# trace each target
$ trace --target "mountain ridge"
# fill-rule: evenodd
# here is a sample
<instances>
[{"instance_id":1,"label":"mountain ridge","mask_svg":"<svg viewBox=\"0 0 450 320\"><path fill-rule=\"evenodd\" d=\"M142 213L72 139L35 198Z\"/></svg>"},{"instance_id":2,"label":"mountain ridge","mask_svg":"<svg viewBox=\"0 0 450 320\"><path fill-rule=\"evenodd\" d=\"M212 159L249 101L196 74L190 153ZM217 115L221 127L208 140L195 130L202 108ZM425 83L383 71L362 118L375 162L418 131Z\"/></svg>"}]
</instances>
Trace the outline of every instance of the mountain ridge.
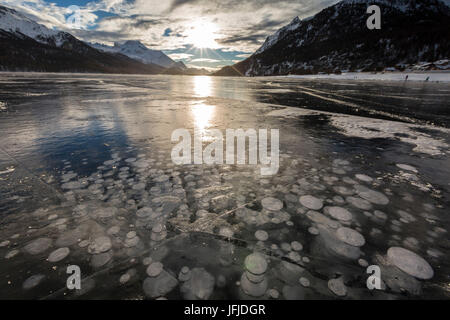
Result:
<instances>
[{"instance_id":1,"label":"mountain ridge","mask_svg":"<svg viewBox=\"0 0 450 320\"><path fill-rule=\"evenodd\" d=\"M116 44L116 48L108 51L105 45L102 50L78 39L69 33L50 29L43 25L38 23L16 10L0 5L0 71L64 72L135 74L162 74L185 75L203 75L209 73L201 69L187 68L183 62L175 62L161 51L149 49L138 41L132 40ZM138 54L143 53L143 57Z\"/></svg>"},{"instance_id":2,"label":"mountain ridge","mask_svg":"<svg viewBox=\"0 0 450 320\"><path fill-rule=\"evenodd\" d=\"M187 69L183 62L177 62L173 60L161 51L157 50L150 49L143 44L137 40L129 40L122 42L115 42L113 46L109 46L101 44L95 43L87 43L91 46L96 49L111 53L120 53L140 62L147 64L155 64L161 66L165 68L174 68Z\"/></svg>"},{"instance_id":3,"label":"mountain ridge","mask_svg":"<svg viewBox=\"0 0 450 320\"><path fill-rule=\"evenodd\" d=\"M450 38L450 9L446 3L438 0L396 0L392 1L382 0L344 0L323 10L311 17L301 20L297 17L274 34L268 37L262 46L246 59L232 66L222 68L214 75L235 76L256 76L317 73L322 72L332 73L350 70L357 71L381 71L385 68L416 63L420 61L434 61L448 58L450 54L450 44L445 40ZM366 26L368 4L378 4L382 10L382 30L369 30Z\"/></svg>"}]
</instances>

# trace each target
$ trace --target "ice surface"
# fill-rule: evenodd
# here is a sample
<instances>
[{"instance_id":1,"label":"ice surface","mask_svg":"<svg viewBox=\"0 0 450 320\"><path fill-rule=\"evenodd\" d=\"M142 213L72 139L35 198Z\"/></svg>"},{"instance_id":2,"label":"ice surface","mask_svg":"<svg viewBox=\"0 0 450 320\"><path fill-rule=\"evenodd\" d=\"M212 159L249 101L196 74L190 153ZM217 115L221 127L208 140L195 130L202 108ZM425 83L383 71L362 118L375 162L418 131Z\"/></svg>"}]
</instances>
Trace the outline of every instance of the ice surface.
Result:
<instances>
[{"instance_id":1,"label":"ice surface","mask_svg":"<svg viewBox=\"0 0 450 320\"><path fill-rule=\"evenodd\" d=\"M282 78L238 79L168 77L69 75L3 74L9 93L0 88L0 100L7 101L9 111L0 115L0 167L0 185L2 213L0 227L0 271L9 275L12 282L19 284L19 290L14 290L6 283L0 284L0 298L44 298L197 299L315 299L319 298L404 299L404 290L415 297L426 297L432 288L434 296L445 297L444 280L448 271L448 243L446 239L450 168L448 164L448 129L430 124L401 121L375 113L365 117L338 109L340 105L300 93L310 89L343 95L357 99L362 94L367 105L375 99L382 104L411 109L406 118L415 118L414 107L420 95L427 106L435 105L441 113L448 88L439 84L427 84L422 88L410 83L400 87L362 83L371 95L349 82L319 82L312 84L303 80ZM199 125L205 129L205 143L209 141L207 128L280 128L280 171L274 176L260 177L258 165L174 165L170 158L171 147L170 134L175 128L186 127L190 130ZM83 277L82 291L74 293L66 289L66 279L52 269L63 270L67 263L81 265ZM374 264L382 268L384 290L373 292L365 291L366 267ZM10 92L21 91L25 86L29 91L52 92L52 98L20 95L13 100ZM45 275L32 290L23 290L20 285L32 275ZM418 256L389 251L390 247L402 247ZM400 99L376 97L379 88ZM301 101L304 108L288 107ZM407 90L416 100L412 100L401 90ZM431 279L427 264L434 271ZM310 110L328 105L324 110Z\"/></svg>"}]
</instances>

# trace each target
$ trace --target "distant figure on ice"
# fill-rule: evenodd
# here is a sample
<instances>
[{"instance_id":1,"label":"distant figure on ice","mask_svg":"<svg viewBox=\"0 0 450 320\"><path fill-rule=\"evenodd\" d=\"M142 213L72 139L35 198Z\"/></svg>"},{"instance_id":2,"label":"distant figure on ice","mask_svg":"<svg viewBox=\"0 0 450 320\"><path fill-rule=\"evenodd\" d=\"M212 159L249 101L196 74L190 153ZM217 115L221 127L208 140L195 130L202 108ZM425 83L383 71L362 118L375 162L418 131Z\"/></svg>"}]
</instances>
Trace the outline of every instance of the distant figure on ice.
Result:
<instances>
[{"instance_id":1,"label":"distant figure on ice","mask_svg":"<svg viewBox=\"0 0 450 320\"><path fill-rule=\"evenodd\" d=\"M425 81L428 82L430 78L429 76L428 76Z\"/></svg>"},{"instance_id":2,"label":"distant figure on ice","mask_svg":"<svg viewBox=\"0 0 450 320\"><path fill-rule=\"evenodd\" d=\"M406 75L405 80L406 82L408 80L409 76L410 75Z\"/></svg>"}]
</instances>

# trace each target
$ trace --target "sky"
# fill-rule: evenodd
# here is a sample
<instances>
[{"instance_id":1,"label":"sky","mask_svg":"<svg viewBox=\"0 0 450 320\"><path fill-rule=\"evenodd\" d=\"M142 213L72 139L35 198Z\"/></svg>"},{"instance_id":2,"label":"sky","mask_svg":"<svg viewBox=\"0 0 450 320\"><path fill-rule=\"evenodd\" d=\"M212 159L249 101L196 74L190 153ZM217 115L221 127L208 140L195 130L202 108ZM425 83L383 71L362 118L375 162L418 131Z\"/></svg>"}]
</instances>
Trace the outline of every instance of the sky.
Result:
<instances>
[{"instance_id":1,"label":"sky","mask_svg":"<svg viewBox=\"0 0 450 320\"><path fill-rule=\"evenodd\" d=\"M102 43L108 45L127 40L139 40L149 48L161 50L177 61L182 60L188 67L201 67L213 69L233 64L246 58L261 46L266 38L291 21L295 17L306 18L318 12L322 9L338 2L338 0L158 0L48 0L1 0L2 4L17 9L50 28L67 31L85 41ZM79 8L78 15L74 16L71 5ZM73 25L72 21L80 21Z\"/></svg>"}]
</instances>

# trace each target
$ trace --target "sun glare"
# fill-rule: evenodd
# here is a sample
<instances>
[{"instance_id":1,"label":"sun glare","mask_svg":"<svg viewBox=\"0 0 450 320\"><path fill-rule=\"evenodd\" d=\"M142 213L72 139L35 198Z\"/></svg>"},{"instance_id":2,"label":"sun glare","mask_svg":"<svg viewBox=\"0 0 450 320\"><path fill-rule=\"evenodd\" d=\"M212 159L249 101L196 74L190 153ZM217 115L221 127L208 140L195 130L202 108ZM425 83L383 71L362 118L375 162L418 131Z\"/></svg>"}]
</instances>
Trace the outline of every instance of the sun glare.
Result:
<instances>
[{"instance_id":1,"label":"sun glare","mask_svg":"<svg viewBox=\"0 0 450 320\"><path fill-rule=\"evenodd\" d=\"M216 33L218 29L217 25L211 22L205 21L195 21L190 27L187 32L187 42L193 44L197 48L217 48L218 44L215 40L217 37Z\"/></svg>"}]
</instances>

